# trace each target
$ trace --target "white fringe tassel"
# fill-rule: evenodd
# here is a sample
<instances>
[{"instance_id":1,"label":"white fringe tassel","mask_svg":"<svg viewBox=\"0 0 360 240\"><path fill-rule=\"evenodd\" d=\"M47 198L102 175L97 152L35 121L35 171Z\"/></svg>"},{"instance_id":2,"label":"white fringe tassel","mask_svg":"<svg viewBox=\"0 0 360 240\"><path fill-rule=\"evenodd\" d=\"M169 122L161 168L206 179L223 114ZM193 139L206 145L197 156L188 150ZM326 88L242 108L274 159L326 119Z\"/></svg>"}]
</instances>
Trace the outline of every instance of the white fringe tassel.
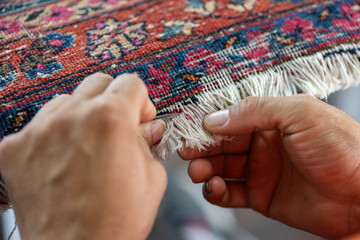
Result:
<instances>
[{"instance_id":1,"label":"white fringe tassel","mask_svg":"<svg viewBox=\"0 0 360 240\"><path fill-rule=\"evenodd\" d=\"M181 109L182 113L178 116L167 121L167 129L160 143L153 148L153 152L156 158L162 160L168 159L170 150L173 152L180 150L184 147L189 147L201 150L208 146L217 144L225 138L213 135L206 131L202 126L203 118L209 113L228 108L230 106L237 103L242 99L249 96L289 96L297 94L297 88L305 93L320 98L325 98L331 93L337 90L353 86L360 83L360 53L358 44L344 44L334 49L323 51L310 56L302 57L278 65L260 73L255 73L235 82L230 77L230 73L226 70L220 71L215 74L201 78L200 81L206 87L197 97L199 102L183 106L179 103L171 108L176 109ZM328 52L331 53L342 50L346 51L326 58L322 57ZM356 49L356 54L345 53L350 49ZM215 88L209 84L216 81L219 85Z\"/></svg>"}]
</instances>

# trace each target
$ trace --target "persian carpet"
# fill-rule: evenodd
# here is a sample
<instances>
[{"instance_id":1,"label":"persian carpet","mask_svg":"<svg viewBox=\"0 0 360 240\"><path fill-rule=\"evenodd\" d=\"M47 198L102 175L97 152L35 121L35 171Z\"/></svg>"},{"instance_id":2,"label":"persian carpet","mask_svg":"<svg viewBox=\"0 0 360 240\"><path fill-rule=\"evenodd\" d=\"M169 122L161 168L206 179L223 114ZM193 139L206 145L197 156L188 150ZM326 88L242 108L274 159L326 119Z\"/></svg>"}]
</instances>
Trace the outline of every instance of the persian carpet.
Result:
<instances>
[{"instance_id":1,"label":"persian carpet","mask_svg":"<svg viewBox=\"0 0 360 240\"><path fill-rule=\"evenodd\" d=\"M3 0L0 7L0 138L18 131L31 120L41 106L58 95L71 93L87 75L100 71L116 76L123 73L137 73L145 83L159 114L180 113L168 122L166 132L162 141L154 150L160 158L166 158L167 146L175 150L182 148L184 143L188 146L199 148L216 143L219 139L203 130L200 123L207 113L226 108L247 96L286 96L304 92L317 97L326 97L330 92L360 83L360 0L188 0L22 0Z\"/></svg>"}]
</instances>

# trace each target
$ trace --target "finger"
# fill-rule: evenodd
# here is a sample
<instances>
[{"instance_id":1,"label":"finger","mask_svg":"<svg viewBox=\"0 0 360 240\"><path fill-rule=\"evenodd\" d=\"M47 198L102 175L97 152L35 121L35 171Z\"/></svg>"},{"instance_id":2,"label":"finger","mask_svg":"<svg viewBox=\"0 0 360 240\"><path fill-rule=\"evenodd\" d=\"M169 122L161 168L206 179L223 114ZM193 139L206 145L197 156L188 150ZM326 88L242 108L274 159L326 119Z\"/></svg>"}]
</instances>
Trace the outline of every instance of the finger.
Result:
<instances>
[{"instance_id":1,"label":"finger","mask_svg":"<svg viewBox=\"0 0 360 240\"><path fill-rule=\"evenodd\" d=\"M91 98L100 94L106 89L113 80L113 78L109 75L99 72L86 77L84 80L77 88L74 92L73 95L77 98L85 99L87 98Z\"/></svg>"},{"instance_id":2,"label":"finger","mask_svg":"<svg viewBox=\"0 0 360 240\"><path fill-rule=\"evenodd\" d=\"M236 207L249 207L247 196L247 189L246 184L242 182L226 181L222 178L218 176L213 176L205 185L204 183L203 194L206 200L213 204L223 207L235 208Z\"/></svg>"},{"instance_id":3,"label":"finger","mask_svg":"<svg viewBox=\"0 0 360 240\"><path fill-rule=\"evenodd\" d=\"M184 160L191 160L196 158L207 157L213 156L221 154L231 154L248 152L250 146L251 138L251 134L247 134L245 135L241 135L237 136L230 140L224 140L218 145L209 147L204 150L200 150L192 148L185 148L178 152L179 156Z\"/></svg>"},{"instance_id":4,"label":"finger","mask_svg":"<svg viewBox=\"0 0 360 240\"><path fill-rule=\"evenodd\" d=\"M151 147L155 144L160 141L165 131L166 126L164 121L160 120L156 120L154 121L153 121L141 124L141 137L146 143L149 147Z\"/></svg>"},{"instance_id":5,"label":"finger","mask_svg":"<svg viewBox=\"0 0 360 240\"><path fill-rule=\"evenodd\" d=\"M245 169L247 157L247 155L245 154L229 155L220 155L207 158L201 158L193 160L189 165L188 169L188 173L190 177L194 183L206 182L213 176L219 176L224 178L233 179L241 179L245 178Z\"/></svg>"},{"instance_id":6,"label":"finger","mask_svg":"<svg viewBox=\"0 0 360 240\"><path fill-rule=\"evenodd\" d=\"M224 110L208 115L204 120L204 127L208 130L213 133L224 135L231 135L248 134L253 132L257 129L262 130L273 130L277 128L281 130L282 133L289 134L300 131L309 127L309 123L305 123L305 121L314 121L316 115L321 115L322 109L324 109L323 102L307 95L296 95L298 96L284 97L250 97L246 98L237 104L232 106L228 109ZM310 118L304 118L304 116L313 116Z\"/></svg>"},{"instance_id":7,"label":"finger","mask_svg":"<svg viewBox=\"0 0 360 240\"><path fill-rule=\"evenodd\" d=\"M360 238L360 234L356 234L352 235L348 237L341 239L344 240L359 240Z\"/></svg>"},{"instance_id":8,"label":"finger","mask_svg":"<svg viewBox=\"0 0 360 240\"><path fill-rule=\"evenodd\" d=\"M280 155L282 150L281 144L282 140L278 131L259 131L254 134L254 140L251 149L251 154L249 157L246 168L247 174L246 178L249 191L248 199L251 204L251 208L267 216L269 212L270 202L280 182L280 178L287 179L292 179L288 174L294 175L297 171L292 165L291 161L285 155Z\"/></svg>"},{"instance_id":9,"label":"finger","mask_svg":"<svg viewBox=\"0 0 360 240\"><path fill-rule=\"evenodd\" d=\"M65 94L63 94L56 97L52 100L45 104L36 115L34 119L37 118L41 118L44 116L54 112L59 109L59 108L65 104L71 99L71 95Z\"/></svg>"},{"instance_id":10,"label":"finger","mask_svg":"<svg viewBox=\"0 0 360 240\"><path fill-rule=\"evenodd\" d=\"M112 97L117 97L119 102L123 101L130 106L132 110L129 112L131 119L140 119L140 122L146 122L152 120L156 115L156 111L155 107L149 99L148 92L145 85L141 79L137 75L133 74L124 74L119 76L113 81L105 91L103 94Z\"/></svg>"},{"instance_id":11,"label":"finger","mask_svg":"<svg viewBox=\"0 0 360 240\"><path fill-rule=\"evenodd\" d=\"M2 176L4 176L4 174L8 168L9 167L13 166L13 164L16 164L15 161L17 158L13 156L15 154L13 153L18 154L14 149L18 146L22 144L23 144L21 140L24 138L18 137L19 133L14 133L4 137L0 142L0 164L1 166L0 171ZM26 141L28 140L27 138Z\"/></svg>"}]
</instances>

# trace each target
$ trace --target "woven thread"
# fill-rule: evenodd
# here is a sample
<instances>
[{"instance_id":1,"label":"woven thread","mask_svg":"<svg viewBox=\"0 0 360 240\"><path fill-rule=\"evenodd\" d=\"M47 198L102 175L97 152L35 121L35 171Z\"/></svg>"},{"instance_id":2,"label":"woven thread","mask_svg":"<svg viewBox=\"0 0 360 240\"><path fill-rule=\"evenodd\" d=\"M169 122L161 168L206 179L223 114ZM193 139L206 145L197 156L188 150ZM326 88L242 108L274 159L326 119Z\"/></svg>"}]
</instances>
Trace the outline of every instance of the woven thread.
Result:
<instances>
[{"instance_id":1,"label":"woven thread","mask_svg":"<svg viewBox=\"0 0 360 240\"><path fill-rule=\"evenodd\" d=\"M182 0L60 0L24 0L20 5L17 1L5 0L0 7L0 139L19 131L31 120L44 104L61 94L71 94L87 75L100 71L107 73L114 77L124 73L137 73L143 80L159 115L175 113L181 114L168 122L166 132L161 143L152 150L159 159L166 159L170 149L174 151L181 149L184 145L200 149L218 143L225 138L211 135L202 129L202 120L207 113L226 108L248 96L287 96L304 92L317 97L325 97L335 90L357 84L359 80L360 0ZM1 195L6 193L4 185L2 190Z\"/></svg>"},{"instance_id":2,"label":"woven thread","mask_svg":"<svg viewBox=\"0 0 360 240\"><path fill-rule=\"evenodd\" d=\"M167 128L161 142L153 148L154 156L161 160L169 159L169 149L173 152L183 149L183 147L189 147L203 150L209 146L218 144L222 141L230 139L228 137L216 136L206 131L202 126L202 121L206 114L225 109L234 104L249 96L289 96L297 94L300 91L319 98L325 98L334 91L356 85L360 83L360 46L357 44L344 44L333 49L319 52L312 56L302 57L292 61L286 62L264 72L252 75L238 82L234 82L229 76L226 70L218 72L214 77L220 84L214 89L206 90L197 96L199 100L196 104L192 104L185 106L180 105L173 107L182 109L181 114L167 122ZM205 76L201 81L208 82L212 80Z\"/></svg>"}]
</instances>

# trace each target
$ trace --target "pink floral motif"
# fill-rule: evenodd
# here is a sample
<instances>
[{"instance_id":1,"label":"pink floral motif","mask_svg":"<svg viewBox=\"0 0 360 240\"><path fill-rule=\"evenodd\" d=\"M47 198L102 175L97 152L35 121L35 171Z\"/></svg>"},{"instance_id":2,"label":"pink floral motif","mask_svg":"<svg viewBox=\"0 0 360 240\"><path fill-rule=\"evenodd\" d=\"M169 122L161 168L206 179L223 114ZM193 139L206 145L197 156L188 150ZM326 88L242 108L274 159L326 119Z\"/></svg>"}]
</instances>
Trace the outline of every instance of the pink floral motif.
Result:
<instances>
[{"instance_id":1,"label":"pink floral motif","mask_svg":"<svg viewBox=\"0 0 360 240\"><path fill-rule=\"evenodd\" d=\"M247 38L250 40L252 40L261 35L262 35L261 33L257 31L249 30L246 34Z\"/></svg>"},{"instance_id":2,"label":"pink floral motif","mask_svg":"<svg viewBox=\"0 0 360 240\"><path fill-rule=\"evenodd\" d=\"M50 45L52 46L61 47L63 45L64 41L65 40L59 39L52 39L50 40L49 41Z\"/></svg>"},{"instance_id":3,"label":"pink floral motif","mask_svg":"<svg viewBox=\"0 0 360 240\"><path fill-rule=\"evenodd\" d=\"M116 5L122 0L89 0L89 2L87 3L92 4L105 3L111 5Z\"/></svg>"},{"instance_id":4,"label":"pink floral motif","mask_svg":"<svg viewBox=\"0 0 360 240\"><path fill-rule=\"evenodd\" d=\"M262 46L258 46L257 48L247 52L245 56L246 58L251 59L261 59L266 58L266 57L269 52L269 44L265 44Z\"/></svg>"},{"instance_id":5,"label":"pink floral motif","mask_svg":"<svg viewBox=\"0 0 360 240\"><path fill-rule=\"evenodd\" d=\"M55 6L51 8L52 14L49 16L42 18L41 21L53 22L57 22L69 19L72 16L73 12L74 11L69 8L64 6Z\"/></svg>"},{"instance_id":6,"label":"pink floral motif","mask_svg":"<svg viewBox=\"0 0 360 240\"><path fill-rule=\"evenodd\" d=\"M148 71L149 74L154 80L150 82L147 86L149 92L152 96L157 97L161 97L161 94L167 93L170 90L173 79L169 77L168 71L164 68L164 67L165 62L162 67L158 68L151 65L149 66Z\"/></svg>"},{"instance_id":7,"label":"pink floral motif","mask_svg":"<svg viewBox=\"0 0 360 240\"><path fill-rule=\"evenodd\" d=\"M332 21L332 25L339 27L341 29L345 30L349 32L353 32L360 29L360 9L358 5L344 4L342 4L340 8L342 15L346 17L339 19L340 18L335 19Z\"/></svg>"},{"instance_id":8,"label":"pink floral motif","mask_svg":"<svg viewBox=\"0 0 360 240\"><path fill-rule=\"evenodd\" d=\"M259 28L259 31L249 30L246 34L247 38L250 40L254 40L256 38L264 39L264 33L268 33L272 31L272 30L275 25L274 23L270 23L265 25L264 25Z\"/></svg>"},{"instance_id":9,"label":"pink floral motif","mask_svg":"<svg viewBox=\"0 0 360 240\"><path fill-rule=\"evenodd\" d=\"M45 65L40 63L37 63L36 66L39 70L44 70L45 69Z\"/></svg>"},{"instance_id":10,"label":"pink floral motif","mask_svg":"<svg viewBox=\"0 0 360 240\"><path fill-rule=\"evenodd\" d=\"M2 31L6 34L10 34L19 32L22 28L20 24L17 20L2 20L4 21L0 21L0 31Z\"/></svg>"},{"instance_id":11,"label":"pink floral motif","mask_svg":"<svg viewBox=\"0 0 360 240\"><path fill-rule=\"evenodd\" d=\"M285 24L280 28L282 32L289 34L293 32L301 30L300 31L300 32L302 39L309 42L313 42L315 37L316 37L316 33L313 24L314 23L310 20L304 19L300 17L293 17L295 18L285 20Z\"/></svg>"},{"instance_id":12,"label":"pink floral motif","mask_svg":"<svg viewBox=\"0 0 360 240\"><path fill-rule=\"evenodd\" d=\"M267 54L269 53L270 44L269 43L266 39L266 33L270 32L274 25L275 24L268 24L261 27L260 27L259 31L249 30L246 34L247 38L249 39L249 43L248 44L252 46L256 46L256 48L250 50L245 53L244 56L248 59L258 59L258 61L260 61L266 58L268 58Z\"/></svg>"},{"instance_id":13,"label":"pink floral motif","mask_svg":"<svg viewBox=\"0 0 360 240\"><path fill-rule=\"evenodd\" d=\"M211 50L200 47L196 49L198 50L197 51L193 50L189 51L185 59L184 63L185 67L194 68L200 66L200 64L205 64L205 69L208 74L209 74L213 73L219 70L224 67L223 66L224 60L220 59L218 59L215 52Z\"/></svg>"}]
</instances>

